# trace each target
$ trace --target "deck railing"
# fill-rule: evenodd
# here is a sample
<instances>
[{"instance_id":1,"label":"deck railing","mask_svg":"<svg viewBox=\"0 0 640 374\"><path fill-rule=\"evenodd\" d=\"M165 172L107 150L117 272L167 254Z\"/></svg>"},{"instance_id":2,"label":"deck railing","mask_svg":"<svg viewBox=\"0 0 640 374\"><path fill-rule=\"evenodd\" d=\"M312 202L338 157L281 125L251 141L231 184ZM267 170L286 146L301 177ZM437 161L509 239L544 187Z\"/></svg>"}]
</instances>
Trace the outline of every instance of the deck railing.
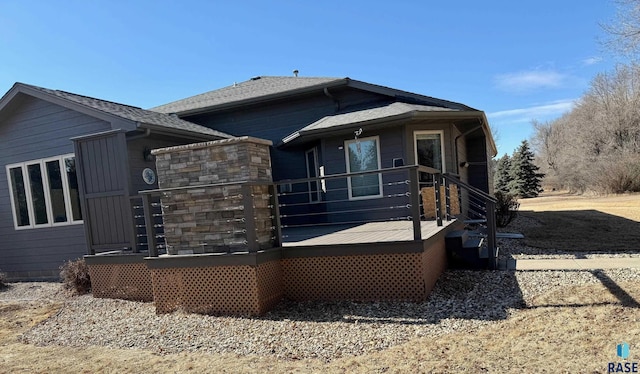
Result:
<instances>
[{"instance_id":1,"label":"deck railing","mask_svg":"<svg viewBox=\"0 0 640 374\"><path fill-rule=\"evenodd\" d=\"M443 226L443 220L452 220L450 185L457 184L459 192L464 191L470 196L468 206L479 205L475 210L487 218L487 238L491 256L495 257L495 215L495 199L484 192L461 181L453 175L441 174L439 170L422 166L412 165L400 167L271 182L248 182L222 183L143 191L140 192L143 214L137 214L136 219L145 221L137 226L147 232L137 234L147 240L141 246L147 245L149 256L156 256L163 251L163 239L171 233L157 221L160 206L164 215L174 214L167 197L172 194L202 194L204 190L235 189L233 204L224 198L226 206L219 208L205 208L182 214L197 214L206 221L209 226L196 229L202 232L210 231L211 237L223 231L242 239L233 243L227 242L223 245L209 243L205 240L196 244L207 252L254 252L263 248L265 240L270 240L270 246L279 247L285 242L294 240L295 231L340 225L351 226L372 222L410 221L414 240L422 240L421 222L427 219L421 197L421 188L426 185L435 187L435 220L438 226ZM166 246L167 253L177 253L170 246ZM443 198L446 202L444 211L439 203ZM220 230L213 229L217 225L222 226ZM441 197L441 185L445 186ZM264 237L267 229L269 237Z\"/></svg>"},{"instance_id":2,"label":"deck railing","mask_svg":"<svg viewBox=\"0 0 640 374\"><path fill-rule=\"evenodd\" d=\"M266 241L272 242L268 246L278 245L278 231L273 222L277 220L278 212L275 208L278 199L273 192L274 185L269 182L230 182L141 191L146 243L150 257L158 256L159 250L165 247L168 254L176 254L182 251L194 253L221 252L233 253L242 252L255 252L265 246ZM161 201L163 224L159 225L154 220L153 209L157 206L156 199ZM176 237L191 235L189 244L177 243ZM159 244L158 237L167 242ZM165 232L158 236L159 228ZM196 204L190 204L191 197Z\"/></svg>"},{"instance_id":3,"label":"deck railing","mask_svg":"<svg viewBox=\"0 0 640 374\"><path fill-rule=\"evenodd\" d=\"M414 240L421 240L421 222L424 218L421 205L419 182L419 172L438 176L439 170L415 165L358 172L334 174L317 177L275 181L277 193L280 229L284 231L282 238L285 242L292 239L291 229L301 229L305 227L314 227L342 225L355 225L373 222L402 221L412 221L412 227ZM442 226L442 217L438 216L438 224Z\"/></svg>"}]
</instances>

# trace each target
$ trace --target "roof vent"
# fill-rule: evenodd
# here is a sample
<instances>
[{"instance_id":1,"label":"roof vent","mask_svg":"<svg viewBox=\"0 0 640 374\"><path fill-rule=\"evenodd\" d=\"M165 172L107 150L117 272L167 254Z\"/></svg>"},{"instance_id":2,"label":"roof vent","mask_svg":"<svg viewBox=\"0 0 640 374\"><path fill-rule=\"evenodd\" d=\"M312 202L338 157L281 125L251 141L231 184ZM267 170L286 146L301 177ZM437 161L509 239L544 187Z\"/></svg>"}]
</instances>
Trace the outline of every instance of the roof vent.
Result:
<instances>
[{"instance_id":1,"label":"roof vent","mask_svg":"<svg viewBox=\"0 0 640 374\"><path fill-rule=\"evenodd\" d=\"M255 76L257 77L253 77L249 80L253 81L261 79L261 77L259 76Z\"/></svg>"},{"instance_id":2,"label":"roof vent","mask_svg":"<svg viewBox=\"0 0 640 374\"><path fill-rule=\"evenodd\" d=\"M293 73L295 77L298 77L299 72L296 68L294 71L293 69Z\"/></svg>"}]
</instances>

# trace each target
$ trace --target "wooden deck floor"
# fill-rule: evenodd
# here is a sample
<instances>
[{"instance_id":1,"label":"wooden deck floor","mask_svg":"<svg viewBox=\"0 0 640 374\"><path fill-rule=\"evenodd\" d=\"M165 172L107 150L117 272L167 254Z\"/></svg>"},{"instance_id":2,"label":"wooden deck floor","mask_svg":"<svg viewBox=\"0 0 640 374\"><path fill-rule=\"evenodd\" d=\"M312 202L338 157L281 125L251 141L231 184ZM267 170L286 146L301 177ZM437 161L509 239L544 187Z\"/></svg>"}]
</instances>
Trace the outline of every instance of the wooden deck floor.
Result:
<instances>
[{"instance_id":1,"label":"wooden deck floor","mask_svg":"<svg viewBox=\"0 0 640 374\"><path fill-rule=\"evenodd\" d=\"M408 241L414 240L413 231L413 223L410 221L392 221L390 222L376 222L354 225L340 225L320 226L289 228L283 228L283 247L329 245L383 242ZM437 226L436 221L421 221L422 239L424 240L434 235L445 228L449 225L455 222L455 219L451 221L443 221L443 226Z\"/></svg>"}]
</instances>

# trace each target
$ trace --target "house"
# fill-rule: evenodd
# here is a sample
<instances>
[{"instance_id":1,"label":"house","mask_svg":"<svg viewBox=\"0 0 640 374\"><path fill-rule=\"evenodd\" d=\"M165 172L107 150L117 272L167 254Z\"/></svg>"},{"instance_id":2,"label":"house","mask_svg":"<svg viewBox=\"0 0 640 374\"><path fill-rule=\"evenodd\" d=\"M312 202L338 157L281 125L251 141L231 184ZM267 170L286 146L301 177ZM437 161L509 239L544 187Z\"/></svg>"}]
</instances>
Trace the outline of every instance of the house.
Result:
<instances>
[{"instance_id":1,"label":"house","mask_svg":"<svg viewBox=\"0 0 640 374\"><path fill-rule=\"evenodd\" d=\"M93 144L91 163L88 167L94 173L87 179L95 182L93 189L95 207L108 207L109 214L98 223L107 227L112 233L111 237L96 237L97 243L107 248L126 246L133 234L130 213L125 200L135 196L138 190L157 187L157 183L146 184L140 176L145 168L155 168L154 163L145 159L144 152L153 148L231 137L226 134L168 115L61 91L42 88L17 82L0 100L0 163L4 169L0 175L0 269L12 280L58 279L60 266L66 261L80 257L87 253L87 237L94 235L82 225L92 213L94 206L82 206L76 170L78 166L72 137L88 137L93 140ZM111 184L107 173L126 173L125 183L119 185ZM109 143L105 140L109 134L117 134L117 141Z\"/></svg>"},{"instance_id":2,"label":"house","mask_svg":"<svg viewBox=\"0 0 640 374\"><path fill-rule=\"evenodd\" d=\"M0 244L0 268L15 279L52 278L61 262L88 253L95 296L154 300L159 311L170 311L180 303L187 310L215 313L262 313L283 297L299 299L423 300L446 264L445 236L462 226L450 211L450 184L465 191L458 197L467 217L474 206L491 203L488 162L497 152L484 113L465 105L346 78L256 77L250 80L146 110L65 92L17 83L0 101L0 139L14 145L0 150L0 162L5 165L7 182L0 181L0 234L7 239ZM430 208L420 200L420 188L423 196L434 195L436 204ZM428 221L426 212L435 208L436 221Z\"/></svg>"}]
</instances>

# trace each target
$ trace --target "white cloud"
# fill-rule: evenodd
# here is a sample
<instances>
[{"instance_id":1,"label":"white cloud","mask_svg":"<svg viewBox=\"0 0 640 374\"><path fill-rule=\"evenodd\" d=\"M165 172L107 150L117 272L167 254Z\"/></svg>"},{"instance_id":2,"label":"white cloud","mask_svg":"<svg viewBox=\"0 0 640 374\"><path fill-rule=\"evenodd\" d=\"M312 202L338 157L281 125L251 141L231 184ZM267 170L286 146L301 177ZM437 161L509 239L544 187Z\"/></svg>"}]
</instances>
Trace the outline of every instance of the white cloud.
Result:
<instances>
[{"instance_id":1,"label":"white cloud","mask_svg":"<svg viewBox=\"0 0 640 374\"><path fill-rule=\"evenodd\" d=\"M596 56L592 56L594 57L590 57L583 60L582 63L585 66L589 66L597 64L603 60L602 57Z\"/></svg>"},{"instance_id":2,"label":"white cloud","mask_svg":"<svg viewBox=\"0 0 640 374\"><path fill-rule=\"evenodd\" d=\"M574 99L566 99L564 100L559 100L548 103L533 106L525 108L512 109L488 113L487 114L488 119L501 122L518 123L530 122L535 119L540 120L550 119L552 117L557 117L571 110L575 104L576 100Z\"/></svg>"},{"instance_id":3,"label":"white cloud","mask_svg":"<svg viewBox=\"0 0 640 374\"><path fill-rule=\"evenodd\" d=\"M562 86L568 77L565 75L552 70L548 70L544 71L540 70L532 70L498 75L494 79L497 87L505 91L512 92L525 92L538 89L551 88L556 88Z\"/></svg>"}]
</instances>

